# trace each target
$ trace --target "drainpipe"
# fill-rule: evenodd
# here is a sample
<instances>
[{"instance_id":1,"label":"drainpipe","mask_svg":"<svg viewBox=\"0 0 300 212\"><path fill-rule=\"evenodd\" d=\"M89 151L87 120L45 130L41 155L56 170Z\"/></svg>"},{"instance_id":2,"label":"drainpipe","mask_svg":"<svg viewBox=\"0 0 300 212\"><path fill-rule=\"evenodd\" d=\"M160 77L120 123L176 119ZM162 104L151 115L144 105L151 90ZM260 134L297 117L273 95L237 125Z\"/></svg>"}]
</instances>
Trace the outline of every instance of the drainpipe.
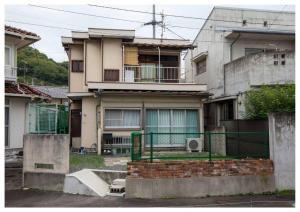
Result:
<instances>
[{"instance_id":1,"label":"drainpipe","mask_svg":"<svg viewBox=\"0 0 300 212\"><path fill-rule=\"evenodd\" d=\"M98 154L101 154L101 143L99 142L100 138L99 140L99 135L98 130L99 132L99 127L100 125L101 127L101 123L99 126L99 121L102 119L100 118L98 112L99 107L100 109L100 115L101 116L101 108L100 108L101 105L101 98L98 94L97 96L99 98L99 102L96 106L96 128L97 144L97 150Z\"/></svg>"},{"instance_id":2,"label":"drainpipe","mask_svg":"<svg viewBox=\"0 0 300 212\"><path fill-rule=\"evenodd\" d=\"M158 73L159 77L159 82L160 84L161 76L161 72L160 68L161 70L160 65L160 48L158 45L157 49L158 48L159 59L158 57L159 61L158 70L159 75Z\"/></svg>"},{"instance_id":3,"label":"drainpipe","mask_svg":"<svg viewBox=\"0 0 300 212\"><path fill-rule=\"evenodd\" d=\"M122 77L123 83L125 80L125 76L124 63L124 45L122 45Z\"/></svg>"}]
</instances>

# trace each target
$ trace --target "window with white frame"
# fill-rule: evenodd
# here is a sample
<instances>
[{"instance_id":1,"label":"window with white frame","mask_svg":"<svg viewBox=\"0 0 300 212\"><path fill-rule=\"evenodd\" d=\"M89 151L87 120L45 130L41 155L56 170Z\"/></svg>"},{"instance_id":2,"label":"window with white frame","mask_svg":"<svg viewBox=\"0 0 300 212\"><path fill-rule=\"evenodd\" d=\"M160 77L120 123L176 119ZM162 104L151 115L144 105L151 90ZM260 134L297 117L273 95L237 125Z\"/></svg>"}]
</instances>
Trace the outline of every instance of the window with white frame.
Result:
<instances>
[{"instance_id":1,"label":"window with white frame","mask_svg":"<svg viewBox=\"0 0 300 212\"><path fill-rule=\"evenodd\" d=\"M5 46L5 65L10 65L11 67L12 63L12 50L9 46Z\"/></svg>"},{"instance_id":2,"label":"window with white frame","mask_svg":"<svg viewBox=\"0 0 300 212\"><path fill-rule=\"evenodd\" d=\"M140 110L138 109L105 109L105 116L104 114L105 119L104 122L105 128L112 128L110 129L117 128L140 128Z\"/></svg>"}]
</instances>

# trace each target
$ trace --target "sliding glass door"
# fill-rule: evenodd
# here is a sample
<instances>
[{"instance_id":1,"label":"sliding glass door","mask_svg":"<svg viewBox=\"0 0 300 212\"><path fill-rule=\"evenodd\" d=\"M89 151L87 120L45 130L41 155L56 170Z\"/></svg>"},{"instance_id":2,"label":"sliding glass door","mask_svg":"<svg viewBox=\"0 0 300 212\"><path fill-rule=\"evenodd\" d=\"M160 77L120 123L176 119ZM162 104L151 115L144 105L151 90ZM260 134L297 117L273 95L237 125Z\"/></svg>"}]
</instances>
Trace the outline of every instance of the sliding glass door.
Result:
<instances>
[{"instance_id":1,"label":"sliding glass door","mask_svg":"<svg viewBox=\"0 0 300 212\"><path fill-rule=\"evenodd\" d=\"M200 137L196 134L183 134L188 133L199 132L198 110L194 109L146 109L146 122L145 130L146 134L151 132L156 133L163 133L155 136L155 133L153 137L153 142L154 146L161 147L184 147L186 142L186 138L191 137ZM149 134L146 138L146 146L150 146L150 137Z\"/></svg>"}]
</instances>

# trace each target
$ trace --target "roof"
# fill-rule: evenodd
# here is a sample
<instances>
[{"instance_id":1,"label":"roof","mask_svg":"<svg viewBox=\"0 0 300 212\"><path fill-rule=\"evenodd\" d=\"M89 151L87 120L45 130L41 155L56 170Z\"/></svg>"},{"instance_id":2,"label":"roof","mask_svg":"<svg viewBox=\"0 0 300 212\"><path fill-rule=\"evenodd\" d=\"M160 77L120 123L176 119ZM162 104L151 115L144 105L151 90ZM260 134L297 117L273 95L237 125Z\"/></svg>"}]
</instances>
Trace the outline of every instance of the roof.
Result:
<instances>
[{"instance_id":1,"label":"roof","mask_svg":"<svg viewBox=\"0 0 300 212\"><path fill-rule=\"evenodd\" d=\"M26 36L30 36L40 38L37 34L32 32L28 31L18 28L6 25L5 26L5 33L9 33L9 32L18 34Z\"/></svg>"},{"instance_id":2,"label":"roof","mask_svg":"<svg viewBox=\"0 0 300 212\"><path fill-rule=\"evenodd\" d=\"M217 9L232 10L249 11L253 11L269 13L290 13L295 14L295 12L293 11L288 11L276 10L260 9L249 8L235 7L219 6L214 6L213 10L214 9Z\"/></svg>"},{"instance_id":3,"label":"roof","mask_svg":"<svg viewBox=\"0 0 300 212\"><path fill-rule=\"evenodd\" d=\"M22 95L28 97L38 97L43 98L50 99L50 96L45 93L42 92L32 87L21 83L7 82L5 84L5 95L9 94L13 94Z\"/></svg>"},{"instance_id":4,"label":"roof","mask_svg":"<svg viewBox=\"0 0 300 212\"><path fill-rule=\"evenodd\" d=\"M127 45L140 46L157 46L164 47L181 48L192 48L194 47L189 40L179 39L171 39L149 38L145 38L137 37L135 38L134 38L133 42L125 42L123 43Z\"/></svg>"},{"instance_id":5,"label":"roof","mask_svg":"<svg viewBox=\"0 0 300 212\"><path fill-rule=\"evenodd\" d=\"M93 28L88 28L88 31L72 31L72 36L70 37L61 36L62 44L65 46L69 44L75 44L84 39L99 38L114 38L125 39L126 41L122 43L127 45L140 46L147 46L151 47L155 46L175 48L185 49L190 48L194 48L194 47L189 40L179 39L157 39L149 38L135 37L135 30L123 29L115 29Z\"/></svg>"},{"instance_id":6,"label":"roof","mask_svg":"<svg viewBox=\"0 0 300 212\"><path fill-rule=\"evenodd\" d=\"M65 99L67 98L68 88L69 87L63 86L34 86L34 88L50 96L52 97L50 98L54 98Z\"/></svg>"}]
</instances>

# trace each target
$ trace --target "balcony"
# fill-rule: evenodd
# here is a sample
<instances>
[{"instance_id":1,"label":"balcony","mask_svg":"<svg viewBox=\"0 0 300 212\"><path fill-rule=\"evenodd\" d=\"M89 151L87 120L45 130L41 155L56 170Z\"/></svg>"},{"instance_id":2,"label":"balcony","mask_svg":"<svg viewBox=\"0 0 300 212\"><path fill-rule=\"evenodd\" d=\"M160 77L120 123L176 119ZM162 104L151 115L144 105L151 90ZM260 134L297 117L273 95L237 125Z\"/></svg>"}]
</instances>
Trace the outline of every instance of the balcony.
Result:
<instances>
[{"instance_id":1,"label":"balcony","mask_svg":"<svg viewBox=\"0 0 300 212\"><path fill-rule=\"evenodd\" d=\"M17 79L17 67L12 67L8 65L5 65L5 81L16 81Z\"/></svg>"},{"instance_id":2,"label":"balcony","mask_svg":"<svg viewBox=\"0 0 300 212\"><path fill-rule=\"evenodd\" d=\"M177 67L161 67L153 65L131 66L125 65L124 68L123 78L122 82L131 82L129 83L139 82L148 83L146 82L153 83L181 83L185 81L185 77L183 68Z\"/></svg>"}]
</instances>

